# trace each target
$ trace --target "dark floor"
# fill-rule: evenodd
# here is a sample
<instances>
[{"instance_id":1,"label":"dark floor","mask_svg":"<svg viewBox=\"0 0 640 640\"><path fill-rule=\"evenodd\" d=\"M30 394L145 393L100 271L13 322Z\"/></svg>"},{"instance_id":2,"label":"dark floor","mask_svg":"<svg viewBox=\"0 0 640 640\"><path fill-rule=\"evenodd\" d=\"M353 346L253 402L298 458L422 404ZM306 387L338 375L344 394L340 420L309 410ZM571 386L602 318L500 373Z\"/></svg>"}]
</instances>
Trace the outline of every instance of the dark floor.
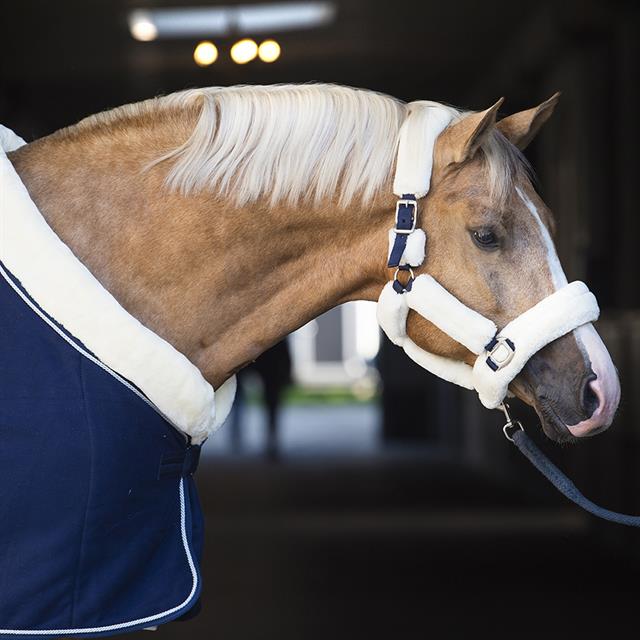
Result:
<instances>
[{"instance_id":1,"label":"dark floor","mask_svg":"<svg viewBox=\"0 0 640 640\"><path fill-rule=\"evenodd\" d=\"M617 637L637 632L638 582L640 567L636 561L592 541L590 520L558 499L536 502L439 454L424 452L411 455L389 454L370 457L285 458L274 464L257 457L206 457L198 475L207 522L202 613L192 621L166 625L156 632L156 638L223 638L227 640L289 639L432 638L434 632L447 639L473 633L499 638L566 638Z\"/></svg>"}]
</instances>

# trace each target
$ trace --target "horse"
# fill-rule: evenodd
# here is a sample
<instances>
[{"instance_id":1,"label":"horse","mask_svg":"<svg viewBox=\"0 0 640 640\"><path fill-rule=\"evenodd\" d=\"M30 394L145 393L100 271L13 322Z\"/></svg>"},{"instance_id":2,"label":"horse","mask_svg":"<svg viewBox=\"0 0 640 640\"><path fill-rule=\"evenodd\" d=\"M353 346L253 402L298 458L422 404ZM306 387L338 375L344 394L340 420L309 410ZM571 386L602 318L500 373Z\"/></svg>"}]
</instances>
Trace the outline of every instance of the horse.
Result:
<instances>
[{"instance_id":1,"label":"horse","mask_svg":"<svg viewBox=\"0 0 640 640\"><path fill-rule=\"evenodd\" d=\"M215 388L293 330L335 306L351 300L376 300L388 275L384 259L387 227L394 202L390 184L399 130L407 107L397 100L376 93L335 86L309 85L196 89L127 106L93 116L15 151L9 157L51 227L99 280L129 312L187 356ZM427 259L422 268L466 304L502 326L566 282L552 239L554 218L532 186L528 165L520 153L552 114L558 98L495 122L499 104L477 113L464 114L440 136L435 147L432 181L421 222L429 240ZM610 425L619 400L619 383L610 357L591 325L558 339L534 356L512 385L513 393L536 409L545 433L554 440L567 441L601 431ZM473 355L414 313L410 313L408 331L416 343L433 353L469 363Z\"/></svg>"},{"instance_id":2,"label":"horse","mask_svg":"<svg viewBox=\"0 0 640 640\"><path fill-rule=\"evenodd\" d=\"M51 230L128 314L187 359L216 398L233 399L233 375L292 331L335 306L353 300L378 300L389 278L388 241L396 203L392 185L401 131L412 106L380 93L339 86L314 84L193 89L107 111L8 152L9 161ZM416 272L432 276L457 300L501 328L568 284L553 243L554 217L534 188L531 169L522 152L554 112L558 94L535 107L498 120L502 99L483 111L471 112L446 107L452 117L433 143L429 190L422 202L418 225L427 241L427 251ZM509 386L510 392L535 408L546 436L558 442L573 442L609 428L619 404L620 388L614 364L592 324L588 322L557 338L533 354ZM420 349L455 362L473 365L477 355L417 312L408 311L406 333ZM205 432L198 432L198 443L223 421L230 404L228 400Z\"/></svg>"}]
</instances>

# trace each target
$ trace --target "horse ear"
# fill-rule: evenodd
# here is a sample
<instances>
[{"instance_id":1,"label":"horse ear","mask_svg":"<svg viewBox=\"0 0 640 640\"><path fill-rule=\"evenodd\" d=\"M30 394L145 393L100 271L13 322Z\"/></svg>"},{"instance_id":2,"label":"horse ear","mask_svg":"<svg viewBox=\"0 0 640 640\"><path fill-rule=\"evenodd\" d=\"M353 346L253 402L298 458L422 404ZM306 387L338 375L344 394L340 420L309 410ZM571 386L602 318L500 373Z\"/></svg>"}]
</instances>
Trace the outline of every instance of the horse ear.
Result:
<instances>
[{"instance_id":1,"label":"horse ear","mask_svg":"<svg viewBox=\"0 0 640 640\"><path fill-rule=\"evenodd\" d=\"M503 119L497 123L497 127L502 134L516 146L522 150L527 146L536 135L542 126L551 116L560 97L560 92L556 92L553 96L536 107L514 114Z\"/></svg>"},{"instance_id":2,"label":"horse ear","mask_svg":"<svg viewBox=\"0 0 640 640\"><path fill-rule=\"evenodd\" d=\"M497 112L505 98L501 98L487 110L467 115L457 122L446 129L441 136L442 140L440 147L442 164L445 166L449 164L460 164L472 158L490 131L495 126Z\"/></svg>"}]
</instances>

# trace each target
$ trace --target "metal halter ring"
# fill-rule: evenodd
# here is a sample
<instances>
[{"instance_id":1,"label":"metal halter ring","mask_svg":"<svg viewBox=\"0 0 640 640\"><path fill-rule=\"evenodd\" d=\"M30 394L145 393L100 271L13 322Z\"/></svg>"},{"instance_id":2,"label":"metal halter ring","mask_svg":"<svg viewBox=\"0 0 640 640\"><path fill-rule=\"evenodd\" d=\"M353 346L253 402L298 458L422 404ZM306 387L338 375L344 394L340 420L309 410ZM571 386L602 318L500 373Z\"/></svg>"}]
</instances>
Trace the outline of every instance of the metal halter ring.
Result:
<instances>
[{"instance_id":1,"label":"metal halter ring","mask_svg":"<svg viewBox=\"0 0 640 640\"><path fill-rule=\"evenodd\" d=\"M409 272L410 276L410 279L413 280L415 279L415 275L412 268L410 267L400 267L398 268L397 268L394 274L394 280L397 280L397 277L400 271Z\"/></svg>"},{"instance_id":2,"label":"metal halter ring","mask_svg":"<svg viewBox=\"0 0 640 640\"><path fill-rule=\"evenodd\" d=\"M408 266L400 266L395 272L393 281L393 288L397 294L402 294L411 290L415 277L413 270ZM410 276L405 285L398 280L398 275L400 271L409 272Z\"/></svg>"}]
</instances>

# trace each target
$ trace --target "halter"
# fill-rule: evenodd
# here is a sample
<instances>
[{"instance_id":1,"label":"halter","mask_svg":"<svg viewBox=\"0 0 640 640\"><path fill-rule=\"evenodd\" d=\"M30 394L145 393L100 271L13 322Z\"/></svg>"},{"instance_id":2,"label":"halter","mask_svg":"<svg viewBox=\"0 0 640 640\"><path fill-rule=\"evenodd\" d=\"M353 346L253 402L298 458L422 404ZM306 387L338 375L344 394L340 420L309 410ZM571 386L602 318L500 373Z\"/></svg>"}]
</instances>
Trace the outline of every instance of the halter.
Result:
<instances>
[{"instance_id":1,"label":"halter","mask_svg":"<svg viewBox=\"0 0 640 640\"><path fill-rule=\"evenodd\" d=\"M414 102L409 105L409 114L401 129L393 192L398 196L395 225L389 232L388 267L396 269L393 280L387 283L380 294L377 307L378 322L393 343L403 348L407 355L424 368L445 380L476 391L483 405L488 408L501 408L505 415L504 435L567 498L596 517L627 526L640 527L640 516L623 514L603 508L586 498L560 469L552 463L527 435L519 421L513 418L504 400L508 393L508 386L535 353L554 340L598 318L599 310L596 299L583 282L577 281L563 286L499 330L492 321L466 306L428 274L414 275L413 268L422 265L425 258L426 234L417 227L418 201L428 193L433 161L433 150L437 136L452 122L455 112L440 104L428 102ZM406 319L411 308L477 356L474 366L430 353L417 346L406 334ZM404 285L398 278L400 271L410 274Z\"/></svg>"},{"instance_id":2,"label":"halter","mask_svg":"<svg viewBox=\"0 0 640 640\"><path fill-rule=\"evenodd\" d=\"M429 191L433 162L433 151L437 138L456 116L454 111L440 104L423 101L410 104L407 118L401 128L393 191L399 198L396 205L395 226L389 232L388 268L396 268L394 279L386 284L379 297L377 308L378 322L391 341L404 349L408 356L424 368L445 380L476 391L483 405L491 409L499 407L508 393L508 386L535 353L554 340L598 318L599 310L596 299L584 283L577 281L567 284L539 302L499 330L492 321L466 306L428 274L414 275L412 269L423 265L426 253L426 234L417 225L419 202ZM409 338L406 331L406 319L411 308L477 356L474 366L427 352ZM409 272L409 278L404 285L398 278L399 272Z\"/></svg>"}]
</instances>

